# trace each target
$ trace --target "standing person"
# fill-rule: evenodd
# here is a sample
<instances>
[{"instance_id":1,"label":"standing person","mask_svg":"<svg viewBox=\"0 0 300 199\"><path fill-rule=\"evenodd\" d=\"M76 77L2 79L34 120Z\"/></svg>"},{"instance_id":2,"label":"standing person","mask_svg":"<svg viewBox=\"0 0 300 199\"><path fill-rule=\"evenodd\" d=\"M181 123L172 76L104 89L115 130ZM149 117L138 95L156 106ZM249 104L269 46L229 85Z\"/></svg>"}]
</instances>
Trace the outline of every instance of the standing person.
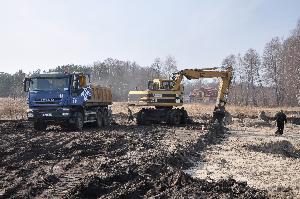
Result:
<instances>
[{"instance_id":1,"label":"standing person","mask_svg":"<svg viewBox=\"0 0 300 199\"><path fill-rule=\"evenodd\" d=\"M283 134L284 126L287 122L287 117L283 112L283 110L282 110L276 114L275 119L276 117L277 129L276 134L282 135Z\"/></svg>"}]
</instances>

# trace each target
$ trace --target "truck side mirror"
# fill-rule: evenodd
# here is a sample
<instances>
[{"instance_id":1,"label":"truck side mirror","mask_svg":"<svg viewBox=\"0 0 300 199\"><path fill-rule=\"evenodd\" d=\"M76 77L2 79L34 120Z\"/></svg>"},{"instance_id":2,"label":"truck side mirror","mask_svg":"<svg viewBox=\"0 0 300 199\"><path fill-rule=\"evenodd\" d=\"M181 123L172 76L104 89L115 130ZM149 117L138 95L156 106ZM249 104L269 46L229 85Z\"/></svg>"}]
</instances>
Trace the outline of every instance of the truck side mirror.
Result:
<instances>
[{"instance_id":1,"label":"truck side mirror","mask_svg":"<svg viewBox=\"0 0 300 199\"><path fill-rule=\"evenodd\" d=\"M30 79L29 78L25 78L25 81L24 79L23 83L24 89L23 87L24 92L29 92L30 83Z\"/></svg>"},{"instance_id":2,"label":"truck side mirror","mask_svg":"<svg viewBox=\"0 0 300 199\"><path fill-rule=\"evenodd\" d=\"M78 89L79 83L77 79L74 79L73 83L72 84L72 89L75 93Z\"/></svg>"}]
</instances>

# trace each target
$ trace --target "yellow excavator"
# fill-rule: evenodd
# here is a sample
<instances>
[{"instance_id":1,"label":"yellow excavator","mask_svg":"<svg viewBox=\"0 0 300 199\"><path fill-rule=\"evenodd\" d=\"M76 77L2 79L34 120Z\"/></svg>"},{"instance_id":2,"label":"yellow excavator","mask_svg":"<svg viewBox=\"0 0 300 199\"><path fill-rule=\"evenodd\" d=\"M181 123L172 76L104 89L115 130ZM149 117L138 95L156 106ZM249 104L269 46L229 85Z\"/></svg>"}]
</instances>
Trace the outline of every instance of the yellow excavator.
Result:
<instances>
[{"instance_id":1,"label":"yellow excavator","mask_svg":"<svg viewBox=\"0 0 300 199\"><path fill-rule=\"evenodd\" d=\"M140 91L137 90L129 92L128 101L128 106L138 106L143 107L137 114L136 118L137 124L144 125L154 123L165 123L173 125L186 124L189 120L187 112L184 108L173 108L175 107L179 107L183 105L183 93L184 89L182 83L183 78L185 77L189 80L203 78L220 78L220 81L216 105L213 114L213 119L218 119L220 122L225 116L225 106L227 101L227 97L233 73L233 68L229 66L225 69L216 68L192 69L185 69L173 74L172 80L164 79L154 79L148 82L148 90Z\"/></svg>"}]
</instances>

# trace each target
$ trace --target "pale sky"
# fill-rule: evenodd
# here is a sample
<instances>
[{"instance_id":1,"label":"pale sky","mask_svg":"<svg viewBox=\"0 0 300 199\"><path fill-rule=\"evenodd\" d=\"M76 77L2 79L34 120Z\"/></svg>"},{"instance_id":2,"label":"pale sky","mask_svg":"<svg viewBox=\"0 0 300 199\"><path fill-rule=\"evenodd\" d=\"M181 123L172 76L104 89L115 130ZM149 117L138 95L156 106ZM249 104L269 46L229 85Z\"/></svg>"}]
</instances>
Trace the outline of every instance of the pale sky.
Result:
<instances>
[{"instance_id":1,"label":"pale sky","mask_svg":"<svg viewBox=\"0 0 300 199\"><path fill-rule=\"evenodd\" d=\"M223 58L230 54L244 53L248 48L255 48L262 54L265 43L275 36L287 37L300 18L300 0L294 0L189 0L62 0L0 0L0 72L6 72L13 73L20 69L28 72L39 68L43 70L66 64L79 64L86 65L98 60L102 61L110 57L123 60L134 61L143 66L149 66L157 56L163 58L169 54L176 58L179 68L210 67L220 66Z\"/></svg>"}]
</instances>

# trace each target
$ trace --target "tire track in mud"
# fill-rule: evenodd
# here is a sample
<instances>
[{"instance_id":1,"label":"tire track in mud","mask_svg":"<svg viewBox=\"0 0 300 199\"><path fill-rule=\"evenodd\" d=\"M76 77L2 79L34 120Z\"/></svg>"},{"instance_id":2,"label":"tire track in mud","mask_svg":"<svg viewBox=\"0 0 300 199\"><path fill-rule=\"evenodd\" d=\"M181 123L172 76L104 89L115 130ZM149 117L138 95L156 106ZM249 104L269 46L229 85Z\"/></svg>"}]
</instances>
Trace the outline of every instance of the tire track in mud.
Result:
<instances>
[{"instance_id":1,"label":"tire track in mud","mask_svg":"<svg viewBox=\"0 0 300 199\"><path fill-rule=\"evenodd\" d=\"M221 197L226 198L266 198L266 192L250 188L244 183L237 182L232 179L215 182L209 182L205 180L193 179L181 170L190 166L201 156L201 152L205 147L218 141L224 134L224 129L215 126L208 131L203 131L201 126L194 125L179 127L172 127L160 125L154 126L140 126L114 125L101 130L97 130L93 128L88 128L83 132L62 132L54 128L37 134L31 137L27 134L34 134L26 123L19 131L12 123L0 124L1 137L1 141L9 137L23 140L19 142L13 142L0 146L4 152L1 171L0 186L0 197L25 198L35 197L40 198L137 198L149 197L164 198L180 198L184 197L199 198ZM37 153L28 158L25 154L31 151L33 147ZM10 168L11 163L19 166ZM38 144L29 145L33 142Z\"/></svg>"},{"instance_id":2,"label":"tire track in mud","mask_svg":"<svg viewBox=\"0 0 300 199\"><path fill-rule=\"evenodd\" d=\"M62 149L64 145L71 142L74 138L65 138L61 139L55 136L51 137L47 136L47 133L43 132L37 134L30 131L26 133L24 137L14 142L10 145L6 145L5 148L10 150L10 148L14 149L7 153L1 154L2 159L1 164L7 172L10 172L11 177L9 181L13 183L6 192L5 196L9 197L12 193L17 196L21 198L24 196L22 192L24 188L21 188L28 182L25 178L30 178L30 176L35 174L35 169L39 169L39 167L43 161L51 160L55 159L58 163L60 160L61 153L60 149ZM43 179L45 185L40 187L42 189L48 186L48 175ZM29 193L34 195L34 190L33 192L30 188ZM27 137L27 133L33 133L31 134L35 136L28 136ZM13 178L18 179L22 180L14 182ZM15 132L19 135L21 132Z\"/></svg>"}]
</instances>

